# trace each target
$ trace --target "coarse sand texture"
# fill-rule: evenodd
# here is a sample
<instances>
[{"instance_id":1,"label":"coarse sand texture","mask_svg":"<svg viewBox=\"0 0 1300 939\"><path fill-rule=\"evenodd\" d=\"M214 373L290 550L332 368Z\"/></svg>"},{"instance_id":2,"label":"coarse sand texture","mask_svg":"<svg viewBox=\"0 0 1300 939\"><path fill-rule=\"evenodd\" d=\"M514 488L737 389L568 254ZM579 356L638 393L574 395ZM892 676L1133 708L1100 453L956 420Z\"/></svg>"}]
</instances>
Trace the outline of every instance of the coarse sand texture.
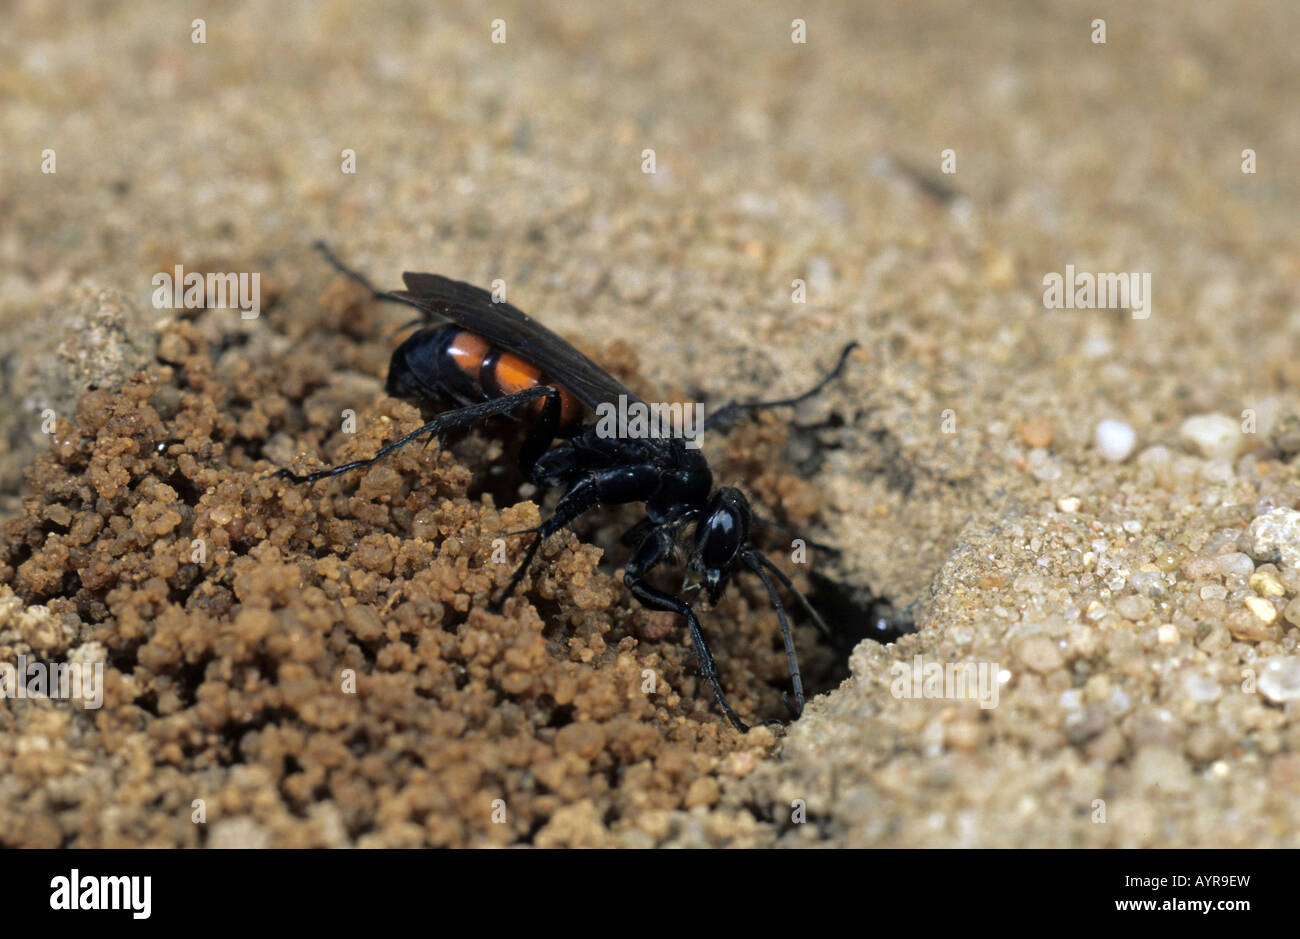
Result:
<instances>
[{"instance_id":1,"label":"coarse sand texture","mask_svg":"<svg viewBox=\"0 0 1300 939\"><path fill-rule=\"evenodd\" d=\"M879 3L535 4L206 4L200 43L192 11L158 0L78 8L21 0L0 13L0 666L28 662L99 667L101 700L40 694L0 697L0 844L7 846L1300 846L1300 255L1296 249L1300 13L1294 3ZM678 618L642 608L623 587L620 537L639 509L605 509L553 538L502 615L487 609L514 566L491 560L497 538L514 558L554 500L519 481L508 421L403 449L362 473L302 486L272 476L366 457L433 413L383 393L388 360L408 310L375 302L310 248L321 237L384 289L416 270L494 286L649 400L706 403L801 393L856 339L845 373L812 402L704 438L716 483L739 485L762 514L841 552L794 557L780 529L764 548L834 616L837 642L799 621L794 634L812 696L802 718L737 733L719 713ZM760 582L741 575L715 608L695 597L732 703L746 720L784 719L789 679L776 616ZM258 274L258 312L155 303L155 274L183 271ZM878 609L916 625L891 644L871 640ZM1046 284L1087 273L1098 289L1056 304Z\"/></svg>"}]
</instances>

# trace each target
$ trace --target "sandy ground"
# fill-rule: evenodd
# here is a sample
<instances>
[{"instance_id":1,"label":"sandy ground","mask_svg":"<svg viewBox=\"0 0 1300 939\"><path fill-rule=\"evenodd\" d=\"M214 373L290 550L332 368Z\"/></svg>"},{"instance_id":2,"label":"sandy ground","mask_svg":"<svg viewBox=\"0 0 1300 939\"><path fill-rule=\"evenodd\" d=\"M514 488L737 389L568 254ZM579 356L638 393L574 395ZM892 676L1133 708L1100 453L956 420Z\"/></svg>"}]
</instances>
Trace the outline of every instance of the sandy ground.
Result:
<instances>
[{"instance_id":1,"label":"sandy ground","mask_svg":"<svg viewBox=\"0 0 1300 939\"><path fill-rule=\"evenodd\" d=\"M0 11L0 321L3 658L104 663L104 707L32 698L0 704L0 841L7 845L640 845L1063 846L1300 845L1300 362L1295 5L1275 3L640 4L207 4L205 44L174 4L18 4ZM381 394L397 313L368 303L309 251L322 236L384 286L411 269L508 286L510 298L648 394L707 400L800 390L852 338L863 345L842 381L798 414L799 431L766 421L707 447L716 470L780 516L845 550L813 570L913 609L919 631L893 644L859 643L844 681L787 728L735 733L716 715L675 624L636 608L618 581L617 515L557 539L518 605L492 618L480 601L505 575L482 562L493 532L529 525L537 510L490 468L509 463L489 434L407 455L356 479L294 491L266 471L362 456L420 420L416 409ZM735 704L753 718L779 716L782 664L775 619L752 584L705 613ZM151 277L174 267L261 273L262 316L154 308ZM1076 271L1150 273L1148 310L1045 309L1043 276ZM991 679L984 704L900 675L950 663ZM834 684L835 663L800 629L811 674ZM357 433L338 432L343 408L356 411ZM647 668L665 687L643 693Z\"/></svg>"}]
</instances>

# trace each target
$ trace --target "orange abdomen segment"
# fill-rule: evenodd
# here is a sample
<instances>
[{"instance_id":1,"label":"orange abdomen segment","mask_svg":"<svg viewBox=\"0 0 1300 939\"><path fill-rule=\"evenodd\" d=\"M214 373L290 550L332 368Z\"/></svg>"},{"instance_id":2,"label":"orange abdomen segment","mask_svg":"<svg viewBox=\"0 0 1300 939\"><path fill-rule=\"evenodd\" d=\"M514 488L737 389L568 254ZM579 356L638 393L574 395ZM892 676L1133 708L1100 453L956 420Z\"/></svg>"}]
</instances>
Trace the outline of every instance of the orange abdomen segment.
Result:
<instances>
[{"instance_id":1,"label":"orange abdomen segment","mask_svg":"<svg viewBox=\"0 0 1300 939\"><path fill-rule=\"evenodd\" d=\"M541 376L540 370L512 353L502 352L497 359L494 372L495 384L502 395L508 395L537 385Z\"/></svg>"},{"instance_id":2,"label":"orange abdomen segment","mask_svg":"<svg viewBox=\"0 0 1300 939\"><path fill-rule=\"evenodd\" d=\"M490 344L483 338L467 331L461 330L452 339L447 347L447 353L458 368L468 376L475 385L481 385L481 369L484 361L491 350Z\"/></svg>"},{"instance_id":3,"label":"orange abdomen segment","mask_svg":"<svg viewBox=\"0 0 1300 939\"><path fill-rule=\"evenodd\" d=\"M502 394L509 394L542 384L555 384L543 380L540 370L535 366L513 354L502 352L497 360L495 370L496 384ZM572 394L559 385L555 385L560 393L561 412L560 417L560 427L567 427L581 416L581 407ZM545 399L538 399L530 405L530 411L535 415L540 416L545 405Z\"/></svg>"}]
</instances>

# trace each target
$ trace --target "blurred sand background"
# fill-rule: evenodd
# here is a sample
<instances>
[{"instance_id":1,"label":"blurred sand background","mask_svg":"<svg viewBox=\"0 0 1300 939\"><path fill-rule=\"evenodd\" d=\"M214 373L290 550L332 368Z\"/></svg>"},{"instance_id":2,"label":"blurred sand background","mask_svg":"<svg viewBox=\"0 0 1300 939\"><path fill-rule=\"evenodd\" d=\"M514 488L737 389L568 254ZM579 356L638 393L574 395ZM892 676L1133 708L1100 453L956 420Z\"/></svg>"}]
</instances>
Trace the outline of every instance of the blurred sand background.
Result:
<instances>
[{"instance_id":1,"label":"blurred sand background","mask_svg":"<svg viewBox=\"0 0 1300 939\"><path fill-rule=\"evenodd\" d=\"M51 448L40 413L71 417L77 395L157 364L155 327L176 316L150 306L151 276L162 269L260 271L272 307L253 323L207 316L204 339L243 331L254 350L341 322L311 313L332 278L308 245L322 236L382 285L421 269L484 284L505 277L514 303L597 351L625 341L642 381L714 402L764 392L795 393L851 338L865 347L846 380L800 415L804 423L838 414L801 494L819 536L846 549L835 575L916 607L919 632L893 645L860 644L843 687L818 699L784 737L759 729L742 745L716 729L707 750L687 744L659 802L610 795L645 782L628 756L606 786L546 801L510 840L547 844L825 844L863 846L1300 846L1300 526L1284 511L1300 504L1300 367L1297 7L1281 2L1170 3L408 3L6 4L0 15L0 349L5 398L0 437L5 518L22 512L23 470ZM274 771L243 771L237 756L192 766L196 736L172 758L144 715L134 744L64 703L4 702L0 743L0 838L7 844L477 844L497 838L466 823L448 835L417 806L350 816L326 772L298 790ZM10 555L0 633L5 649L65 656L120 620L116 607L47 610L63 582L20 571L30 552ZM1152 273L1152 313L1044 309L1042 277L1066 268ZM1003 674L998 707L891 695L891 663L993 662ZM226 792L210 836L188 826L189 781ZM1132 452L1110 460L1093 439L1103 419L1123 421L1136 435ZM368 324L352 371L381 376L389 346ZM609 727L571 742L579 777L620 732ZM429 745L390 728L359 746L377 754ZM238 359L221 358L216 378L238 382ZM806 802L809 825L789 823L792 801ZM193 16L205 17L206 44L191 43ZM68 635L35 640L52 616ZM340 172L343 149L356 150L356 174ZM807 304L791 303L793 280L807 282ZM791 42L793 18L806 21L807 43ZM40 173L45 149L57 152L57 173ZM944 149L955 150L956 173L939 172ZM492 19L505 20L506 42L492 43ZM1092 42L1094 18L1106 20L1106 43ZM286 441L271 463L300 452Z\"/></svg>"}]
</instances>

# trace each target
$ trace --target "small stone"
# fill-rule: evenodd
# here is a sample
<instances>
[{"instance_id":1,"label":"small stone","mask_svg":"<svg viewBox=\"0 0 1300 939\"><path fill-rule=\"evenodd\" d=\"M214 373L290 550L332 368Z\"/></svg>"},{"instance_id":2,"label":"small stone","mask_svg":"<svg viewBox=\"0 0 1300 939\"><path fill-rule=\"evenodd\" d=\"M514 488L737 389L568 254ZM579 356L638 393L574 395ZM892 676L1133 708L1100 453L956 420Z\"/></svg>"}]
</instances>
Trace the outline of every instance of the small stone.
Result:
<instances>
[{"instance_id":1,"label":"small stone","mask_svg":"<svg viewBox=\"0 0 1300 939\"><path fill-rule=\"evenodd\" d=\"M702 776L693 781L688 788L685 798L685 803L688 808L693 808L699 806L708 807L717 802L720 795L719 785L714 778L707 776Z\"/></svg>"},{"instance_id":2,"label":"small stone","mask_svg":"<svg viewBox=\"0 0 1300 939\"><path fill-rule=\"evenodd\" d=\"M826 296L830 294L834 285L834 272L831 262L827 257L819 255L810 258L808 265L808 286L816 296Z\"/></svg>"},{"instance_id":3,"label":"small stone","mask_svg":"<svg viewBox=\"0 0 1300 939\"><path fill-rule=\"evenodd\" d=\"M753 751L745 750L733 753L729 759L728 770L735 777L742 778L752 772L758 764L757 756Z\"/></svg>"},{"instance_id":4,"label":"small stone","mask_svg":"<svg viewBox=\"0 0 1300 939\"><path fill-rule=\"evenodd\" d=\"M1277 618L1277 609L1267 600L1260 597L1249 597L1244 601L1247 608L1265 623L1271 623Z\"/></svg>"},{"instance_id":5,"label":"small stone","mask_svg":"<svg viewBox=\"0 0 1300 939\"><path fill-rule=\"evenodd\" d=\"M1079 348L1081 355L1087 358L1102 358L1110 355L1114 347L1110 337L1100 332L1091 332L1084 339Z\"/></svg>"},{"instance_id":6,"label":"small stone","mask_svg":"<svg viewBox=\"0 0 1300 939\"><path fill-rule=\"evenodd\" d=\"M1251 576L1249 582L1251 589L1264 596L1285 596L1286 590L1278 579L1268 572L1258 572Z\"/></svg>"},{"instance_id":7,"label":"small stone","mask_svg":"<svg viewBox=\"0 0 1300 939\"><path fill-rule=\"evenodd\" d=\"M1018 648L1018 655L1022 662L1030 669L1040 674L1047 674L1061 668L1063 661L1060 651L1054 641L1045 636L1035 636L1023 641Z\"/></svg>"},{"instance_id":8,"label":"small stone","mask_svg":"<svg viewBox=\"0 0 1300 939\"><path fill-rule=\"evenodd\" d=\"M1157 479L1163 482L1168 482L1172 464L1173 453L1168 447L1157 444L1144 449L1137 459L1138 465L1152 472Z\"/></svg>"},{"instance_id":9,"label":"small stone","mask_svg":"<svg viewBox=\"0 0 1300 939\"><path fill-rule=\"evenodd\" d=\"M191 353L189 344L185 338L177 332L169 329L160 336L158 354L159 358L166 362L173 363L182 363Z\"/></svg>"},{"instance_id":10,"label":"small stone","mask_svg":"<svg viewBox=\"0 0 1300 939\"><path fill-rule=\"evenodd\" d=\"M1021 424L1019 430L1022 440L1029 446L1033 448L1045 448L1051 445L1054 438L1054 426L1052 420L1047 417L1036 417Z\"/></svg>"},{"instance_id":11,"label":"small stone","mask_svg":"<svg viewBox=\"0 0 1300 939\"><path fill-rule=\"evenodd\" d=\"M1141 570L1133 572L1129 578L1129 586L1143 596L1158 597L1167 592L1167 587L1159 569Z\"/></svg>"},{"instance_id":12,"label":"small stone","mask_svg":"<svg viewBox=\"0 0 1300 939\"><path fill-rule=\"evenodd\" d=\"M1062 477L1063 471L1059 463L1049 458L1045 450L1030 450L1027 461L1035 478L1045 482L1052 482Z\"/></svg>"},{"instance_id":13,"label":"small stone","mask_svg":"<svg viewBox=\"0 0 1300 939\"><path fill-rule=\"evenodd\" d=\"M1223 738L1215 726L1202 724L1194 728L1189 734L1185 745L1185 749L1188 755L1198 762L1208 762L1217 758L1223 750L1224 744Z\"/></svg>"},{"instance_id":14,"label":"small stone","mask_svg":"<svg viewBox=\"0 0 1300 939\"><path fill-rule=\"evenodd\" d=\"M1066 497L1058 500L1057 505L1058 510L1064 513L1072 513L1078 511L1081 505L1081 500L1076 497Z\"/></svg>"},{"instance_id":15,"label":"small stone","mask_svg":"<svg viewBox=\"0 0 1300 939\"><path fill-rule=\"evenodd\" d=\"M1180 437L1207 459L1230 460L1236 456L1242 446L1243 438L1239 422L1225 415L1211 413L1191 417L1185 420L1179 430Z\"/></svg>"},{"instance_id":16,"label":"small stone","mask_svg":"<svg viewBox=\"0 0 1300 939\"><path fill-rule=\"evenodd\" d=\"M1286 621L1292 625L1300 627L1300 596L1293 598L1283 611L1283 615Z\"/></svg>"},{"instance_id":17,"label":"small stone","mask_svg":"<svg viewBox=\"0 0 1300 939\"><path fill-rule=\"evenodd\" d=\"M1143 570L1163 571L1167 573L1175 571L1189 554L1184 547L1166 542L1162 542L1158 549L1155 565L1144 565Z\"/></svg>"},{"instance_id":18,"label":"small stone","mask_svg":"<svg viewBox=\"0 0 1300 939\"><path fill-rule=\"evenodd\" d=\"M1112 725L1090 741L1086 746L1086 751L1089 759L1108 765L1116 762L1124 753L1126 744L1124 738Z\"/></svg>"},{"instance_id":19,"label":"small stone","mask_svg":"<svg viewBox=\"0 0 1300 939\"><path fill-rule=\"evenodd\" d=\"M965 750L973 750L979 745L982 735L982 726L980 722L973 720L958 720L947 726L945 737L948 744L956 749Z\"/></svg>"},{"instance_id":20,"label":"small stone","mask_svg":"<svg viewBox=\"0 0 1300 939\"><path fill-rule=\"evenodd\" d=\"M1105 730L1110 723L1106 715L1104 707L1099 703L1093 703L1082 709L1066 710L1064 717L1064 723L1068 740L1073 744L1077 745L1094 737Z\"/></svg>"},{"instance_id":21,"label":"small stone","mask_svg":"<svg viewBox=\"0 0 1300 939\"><path fill-rule=\"evenodd\" d=\"M1274 426L1271 437L1273 445L1283 459L1287 460L1300 453L1300 415L1293 413L1287 413Z\"/></svg>"},{"instance_id":22,"label":"small stone","mask_svg":"<svg viewBox=\"0 0 1300 939\"><path fill-rule=\"evenodd\" d=\"M1259 690L1272 701L1279 702L1300 699L1300 657L1291 656L1270 658L1263 666L1258 683Z\"/></svg>"},{"instance_id":23,"label":"small stone","mask_svg":"<svg viewBox=\"0 0 1300 939\"><path fill-rule=\"evenodd\" d=\"M1199 672L1187 672L1183 678L1183 688L1190 699L1197 702L1208 703L1218 700L1221 696L1221 689L1218 683L1208 676Z\"/></svg>"},{"instance_id":24,"label":"small stone","mask_svg":"<svg viewBox=\"0 0 1300 939\"><path fill-rule=\"evenodd\" d=\"M1183 561L1180 569L1184 576L1191 580L1200 580L1205 579L1217 573L1217 567L1216 558L1204 553L1198 553L1187 557Z\"/></svg>"},{"instance_id":25,"label":"small stone","mask_svg":"<svg viewBox=\"0 0 1300 939\"><path fill-rule=\"evenodd\" d=\"M984 268L984 275L989 284L996 288L1004 288L1015 282L1015 265L1014 258L1007 252L998 251L989 259Z\"/></svg>"},{"instance_id":26,"label":"small stone","mask_svg":"<svg viewBox=\"0 0 1300 939\"><path fill-rule=\"evenodd\" d=\"M1131 622L1138 622L1145 618L1153 609L1153 602L1145 597L1129 595L1120 598L1115 605L1118 614Z\"/></svg>"},{"instance_id":27,"label":"small stone","mask_svg":"<svg viewBox=\"0 0 1300 939\"><path fill-rule=\"evenodd\" d=\"M1273 638L1273 634L1268 625L1259 617L1246 609L1238 609L1231 612L1226 619L1226 625L1233 638L1247 642L1261 642Z\"/></svg>"},{"instance_id":28,"label":"small stone","mask_svg":"<svg viewBox=\"0 0 1300 939\"><path fill-rule=\"evenodd\" d=\"M1157 630L1157 637L1160 644L1168 645L1176 643L1179 639L1179 632L1176 626L1169 624L1161 624Z\"/></svg>"},{"instance_id":29,"label":"small stone","mask_svg":"<svg viewBox=\"0 0 1300 939\"><path fill-rule=\"evenodd\" d=\"M208 839L208 847L218 849L234 849L267 848L270 843L270 834L259 822L248 816L237 817L218 820L211 826Z\"/></svg>"},{"instance_id":30,"label":"small stone","mask_svg":"<svg viewBox=\"0 0 1300 939\"><path fill-rule=\"evenodd\" d=\"M1106 705L1110 714L1115 717L1119 717L1127 713L1131 705L1131 700L1128 694L1121 688L1112 688L1106 700Z\"/></svg>"},{"instance_id":31,"label":"small stone","mask_svg":"<svg viewBox=\"0 0 1300 939\"><path fill-rule=\"evenodd\" d=\"M574 722L563 727L556 733L554 745L557 754L571 753L588 760L592 759L602 751L606 741L604 729L600 724L586 722Z\"/></svg>"},{"instance_id":32,"label":"small stone","mask_svg":"<svg viewBox=\"0 0 1300 939\"><path fill-rule=\"evenodd\" d=\"M1141 749L1133 761L1132 772L1135 786L1150 793L1162 795L1188 792L1192 787L1194 780L1186 761L1181 754L1162 746L1154 746Z\"/></svg>"},{"instance_id":33,"label":"small stone","mask_svg":"<svg viewBox=\"0 0 1300 939\"><path fill-rule=\"evenodd\" d=\"M1094 443L1106 459L1115 462L1122 462L1131 454L1136 443L1136 432L1128 423L1112 419L1105 419L1098 423L1094 432Z\"/></svg>"},{"instance_id":34,"label":"small stone","mask_svg":"<svg viewBox=\"0 0 1300 939\"><path fill-rule=\"evenodd\" d=\"M1279 563L1292 566L1300 566L1300 511L1279 507L1254 519L1247 531L1240 540L1241 549L1257 561Z\"/></svg>"},{"instance_id":35,"label":"small stone","mask_svg":"<svg viewBox=\"0 0 1300 939\"><path fill-rule=\"evenodd\" d=\"M1216 561L1216 567L1219 573L1225 576L1235 575L1246 577L1254 572L1255 566L1249 555L1239 552L1235 552L1219 556Z\"/></svg>"}]
</instances>

